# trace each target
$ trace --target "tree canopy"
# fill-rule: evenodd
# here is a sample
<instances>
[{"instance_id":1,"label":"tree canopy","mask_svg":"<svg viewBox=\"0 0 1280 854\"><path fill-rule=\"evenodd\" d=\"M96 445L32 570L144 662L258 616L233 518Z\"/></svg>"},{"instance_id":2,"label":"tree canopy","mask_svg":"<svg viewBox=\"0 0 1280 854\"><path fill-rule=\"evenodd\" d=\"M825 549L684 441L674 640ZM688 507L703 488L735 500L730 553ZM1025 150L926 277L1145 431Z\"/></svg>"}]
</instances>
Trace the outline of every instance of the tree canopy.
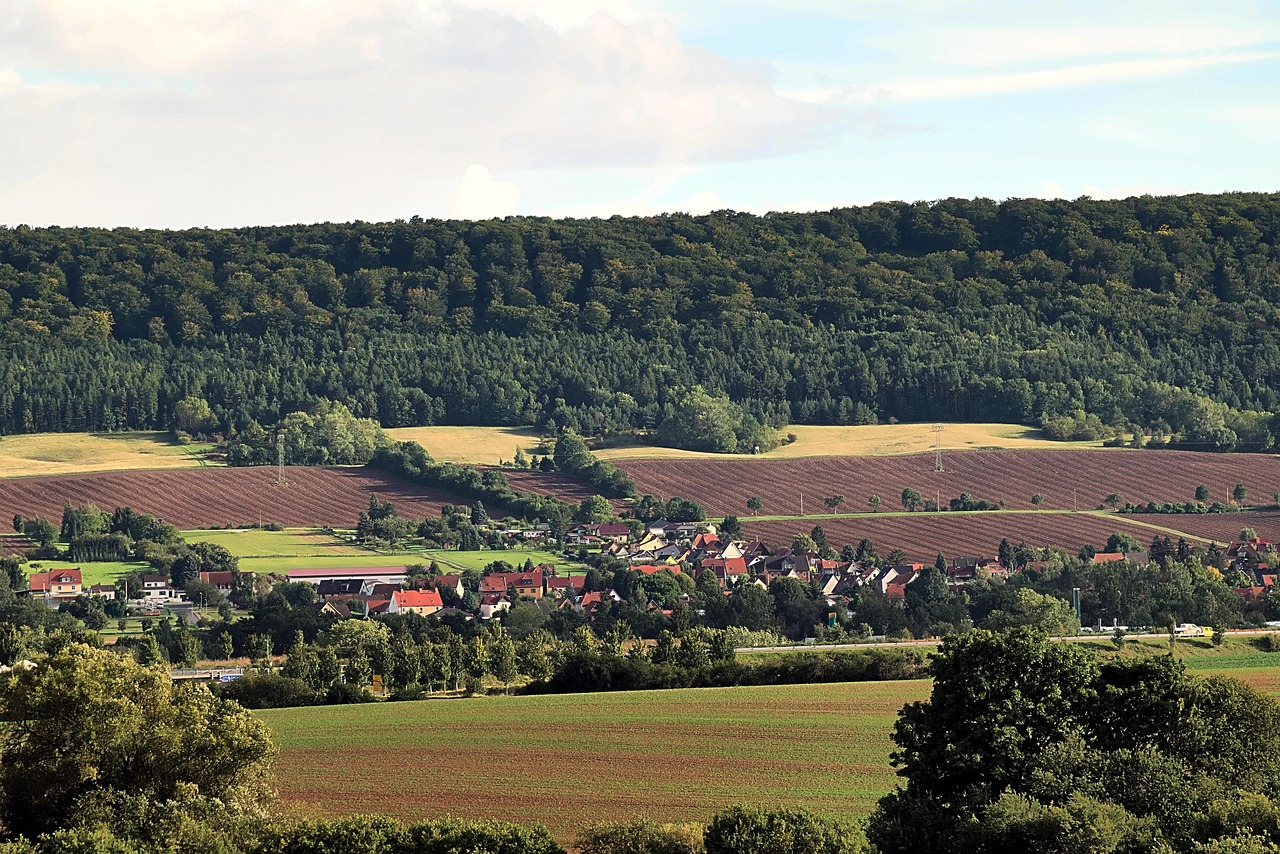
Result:
<instances>
[{"instance_id":1,"label":"tree canopy","mask_svg":"<svg viewBox=\"0 0 1280 854\"><path fill-rule=\"evenodd\" d=\"M1264 832L1279 843L1272 821L1280 806L1272 801L1280 775L1280 704L1231 679L1192 677L1176 659L1164 657L1102 663L1094 655L1071 644L1053 643L1035 629L1019 628L1001 634L982 630L945 639L930 667L935 682L930 699L905 706L895 727L893 759L906 786L882 799L868 830L882 854L911 851L1123 851L1136 850L1199 851L1198 845ZM1247 817L1237 808L1243 796L1266 806Z\"/></svg>"}]
</instances>

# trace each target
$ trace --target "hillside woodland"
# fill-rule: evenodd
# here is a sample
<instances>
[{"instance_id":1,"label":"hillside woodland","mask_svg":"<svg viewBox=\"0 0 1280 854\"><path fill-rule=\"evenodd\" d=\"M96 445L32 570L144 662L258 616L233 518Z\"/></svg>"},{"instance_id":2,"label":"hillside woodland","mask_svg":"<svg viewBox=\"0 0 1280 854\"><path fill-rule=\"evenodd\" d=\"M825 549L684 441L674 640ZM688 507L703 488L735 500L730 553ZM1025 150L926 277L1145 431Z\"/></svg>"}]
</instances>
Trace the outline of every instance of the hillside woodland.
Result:
<instances>
[{"instance_id":1,"label":"hillside woodland","mask_svg":"<svg viewBox=\"0 0 1280 854\"><path fill-rule=\"evenodd\" d=\"M818 213L682 215L581 220L406 221L178 231L0 228L0 433L175 427L184 398L207 402L181 414L225 435L333 400L385 426L443 424L570 426L586 436L651 430L664 442L698 429L710 408L733 423L712 450L751 450L779 424L933 419L1041 422L1055 438L1096 437L1115 427L1211 449L1270 450L1276 441L1272 414L1280 409L1280 194L1235 194L1100 201L972 200L880 204Z\"/></svg>"}]
</instances>

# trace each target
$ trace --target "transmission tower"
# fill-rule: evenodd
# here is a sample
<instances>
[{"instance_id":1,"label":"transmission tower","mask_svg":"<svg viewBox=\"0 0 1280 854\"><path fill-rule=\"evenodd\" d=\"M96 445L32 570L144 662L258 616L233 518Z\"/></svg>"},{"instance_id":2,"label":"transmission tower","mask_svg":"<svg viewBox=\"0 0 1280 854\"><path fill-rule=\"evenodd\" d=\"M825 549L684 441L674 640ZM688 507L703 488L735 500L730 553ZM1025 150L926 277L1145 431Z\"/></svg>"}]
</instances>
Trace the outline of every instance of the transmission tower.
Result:
<instances>
[{"instance_id":1,"label":"transmission tower","mask_svg":"<svg viewBox=\"0 0 1280 854\"><path fill-rule=\"evenodd\" d=\"M284 465L285 443L285 438L283 433L278 433L276 442L277 450L277 487L284 487L287 483L285 476Z\"/></svg>"},{"instance_id":2,"label":"transmission tower","mask_svg":"<svg viewBox=\"0 0 1280 854\"><path fill-rule=\"evenodd\" d=\"M933 424L932 430L935 435L935 472L943 472L941 441L941 437L944 426L941 422Z\"/></svg>"}]
</instances>

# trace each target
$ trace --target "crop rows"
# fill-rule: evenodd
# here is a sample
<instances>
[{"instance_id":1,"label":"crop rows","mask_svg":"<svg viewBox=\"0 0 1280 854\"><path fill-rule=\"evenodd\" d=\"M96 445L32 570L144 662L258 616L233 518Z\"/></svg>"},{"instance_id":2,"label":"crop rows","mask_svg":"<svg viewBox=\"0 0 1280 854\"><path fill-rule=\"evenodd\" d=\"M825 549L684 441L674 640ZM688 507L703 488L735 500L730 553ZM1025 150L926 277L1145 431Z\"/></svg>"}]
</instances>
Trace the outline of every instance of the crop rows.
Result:
<instances>
[{"instance_id":1,"label":"crop rows","mask_svg":"<svg viewBox=\"0 0 1280 854\"><path fill-rule=\"evenodd\" d=\"M1113 492L1134 501L1181 502L1192 500L1197 484L1208 485L1213 500L1229 500L1235 484L1244 483L1253 501L1270 503L1272 491L1280 487L1280 456L1139 450L956 450L943 453L944 471L935 472L933 454L879 457L812 457L782 460L635 459L618 462L635 480L640 492L668 497L675 495L700 501L711 515L746 514L745 503L750 496L761 496L767 515L801 515L801 495L806 513L827 512L822 499L834 495L844 495L843 513L869 510L868 496L878 494L886 507L900 507L901 492L908 487L919 490L925 499L940 499L943 504L963 492L1016 509L1033 509L1032 495L1043 495L1042 509L1095 509Z\"/></svg>"},{"instance_id":2,"label":"crop rows","mask_svg":"<svg viewBox=\"0 0 1280 854\"><path fill-rule=\"evenodd\" d=\"M392 503L401 515L420 517L439 514L442 503L466 503L441 491L417 486L371 468L286 468L286 485L278 486L276 468L240 468L110 472L76 475L0 479L0 519L9 520L14 514L47 516L57 524L65 503L81 504L92 503L105 510L127 505L136 511L154 514L184 530L232 523L275 522L288 526L353 525L372 496Z\"/></svg>"},{"instance_id":3,"label":"crop rows","mask_svg":"<svg viewBox=\"0 0 1280 854\"><path fill-rule=\"evenodd\" d=\"M446 703L404 703L373 707L325 707L261 712L280 748L276 784L285 802L298 809L328 813L387 812L407 820L450 814L545 823L566 844L592 819L619 821L642 816L661 821L695 822L736 803L799 805L850 817L866 817L877 798L893 788L895 778L888 764L890 724L902 704L928 694L925 681L500 698Z\"/></svg>"},{"instance_id":4,"label":"crop rows","mask_svg":"<svg viewBox=\"0 0 1280 854\"><path fill-rule=\"evenodd\" d=\"M909 561L932 563L939 551L949 558L962 555L996 556L1000 539L1007 538L1014 544L1025 542L1032 547L1051 546L1076 551L1084 544L1091 544L1101 551L1111 533L1124 532L1133 535L1140 543L1147 544L1159 532L1129 522L1132 517L1086 513L1012 513L992 511L980 513L923 513L887 515L858 518L753 522L745 518L743 525L744 536L761 540L775 548L789 545L797 533L808 533L815 524L821 525L827 541L837 548L869 537L882 557L896 547L905 552Z\"/></svg>"}]
</instances>

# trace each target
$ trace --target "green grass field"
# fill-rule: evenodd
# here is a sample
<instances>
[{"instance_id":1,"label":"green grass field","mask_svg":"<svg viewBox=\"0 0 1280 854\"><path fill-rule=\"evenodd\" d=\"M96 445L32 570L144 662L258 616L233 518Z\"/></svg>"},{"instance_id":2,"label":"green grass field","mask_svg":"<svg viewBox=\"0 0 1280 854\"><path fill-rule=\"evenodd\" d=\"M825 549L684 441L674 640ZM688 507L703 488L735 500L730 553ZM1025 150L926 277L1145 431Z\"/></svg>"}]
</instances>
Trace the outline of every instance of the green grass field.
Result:
<instances>
[{"instance_id":1,"label":"green grass field","mask_svg":"<svg viewBox=\"0 0 1280 854\"><path fill-rule=\"evenodd\" d=\"M280 752L276 782L286 805L315 814L387 812L407 820L443 815L482 815L522 822L543 821L566 844L590 819L617 820L645 816L661 821L705 821L712 813L738 803L802 805L827 813L862 818L895 783L888 761L890 724L903 703L927 696L928 682L914 681L518 697L501 697L262 711Z\"/></svg>"}]
</instances>

